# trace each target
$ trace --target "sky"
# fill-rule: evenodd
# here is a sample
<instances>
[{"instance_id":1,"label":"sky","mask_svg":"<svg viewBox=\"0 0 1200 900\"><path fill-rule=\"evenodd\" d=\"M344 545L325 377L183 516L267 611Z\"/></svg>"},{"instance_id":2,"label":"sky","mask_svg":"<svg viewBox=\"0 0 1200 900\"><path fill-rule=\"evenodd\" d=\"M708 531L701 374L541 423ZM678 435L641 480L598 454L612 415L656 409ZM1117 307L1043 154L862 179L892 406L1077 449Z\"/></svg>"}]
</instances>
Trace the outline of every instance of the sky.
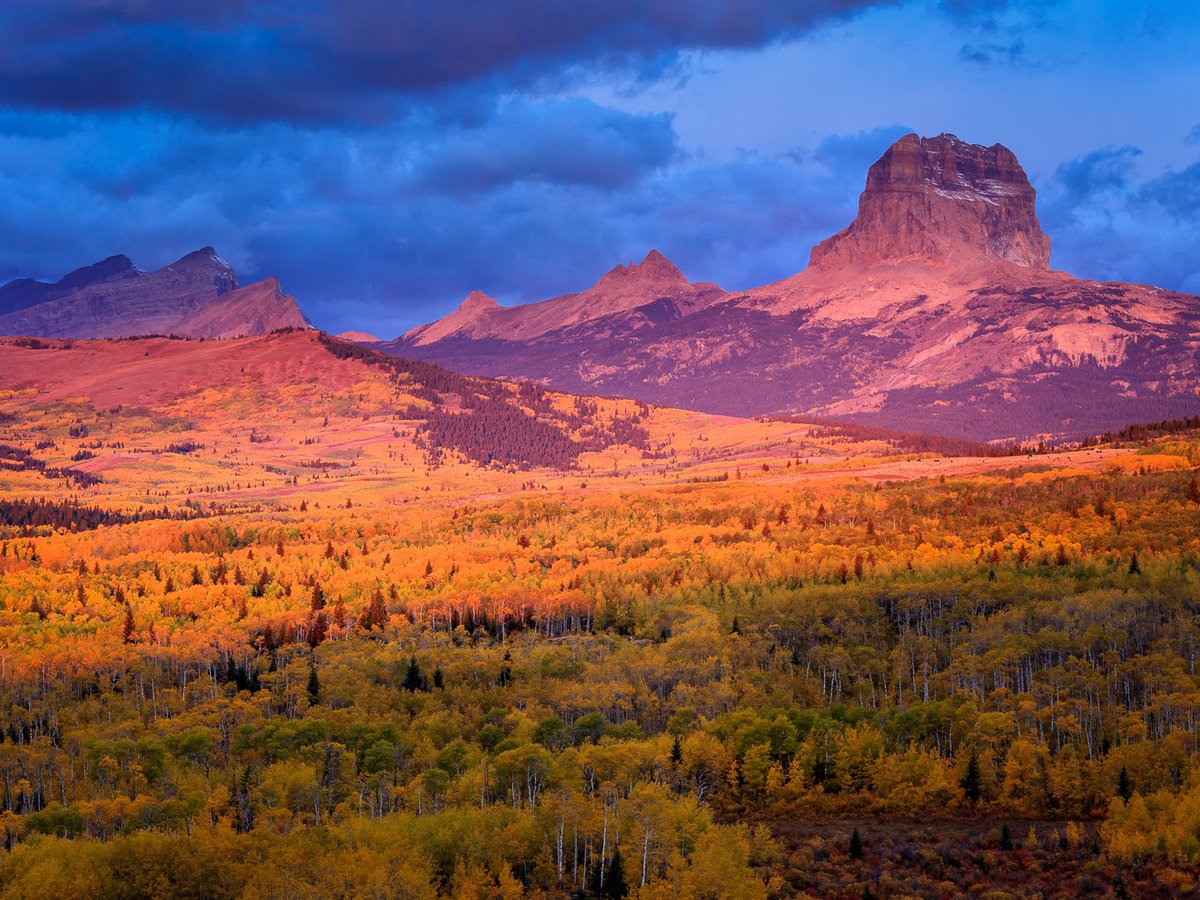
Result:
<instances>
[{"instance_id":1,"label":"sky","mask_svg":"<svg viewBox=\"0 0 1200 900\"><path fill-rule=\"evenodd\" d=\"M804 269L812 245L851 222L869 164L903 133L954 133L967 141L1010 146L1038 189L1038 215L1052 239L1052 266L1091 278L1141 282L1200 293L1200 3L1099 0L491 0L5 0L0 5L0 284L18 276L53 280L79 266L122 252L149 270L210 244L236 268L243 284L275 274L316 325L332 332L355 329L389 338L450 311L474 288L508 305L584 289L611 267L659 248L691 277L736 290L771 282Z\"/></svg>"}]
</instances>

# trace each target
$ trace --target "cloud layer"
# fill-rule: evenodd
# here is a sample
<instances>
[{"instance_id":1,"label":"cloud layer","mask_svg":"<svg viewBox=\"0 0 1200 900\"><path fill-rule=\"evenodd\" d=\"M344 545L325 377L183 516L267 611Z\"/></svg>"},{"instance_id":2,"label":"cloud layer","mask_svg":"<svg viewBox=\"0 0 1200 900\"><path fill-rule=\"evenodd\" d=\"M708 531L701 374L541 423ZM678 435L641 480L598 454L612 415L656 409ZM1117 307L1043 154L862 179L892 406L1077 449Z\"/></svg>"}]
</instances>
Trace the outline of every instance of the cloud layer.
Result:
<instances>
[{"instance_id":1,"label":"cloud layer","mask_svg":"<svg viewBox=\"0 0 1200 900\"><path fill-rule=\"evenodd\" d=\"M829 17L880 4L881 0L572 0L457 0L393 3L376 0L314 0L305 4L280 0L8 0L0 9L0 104L81 111L141 108L188 114L225 121L365 122L377 124L402 112L408 99L490 80L509 89L560 81L575 67L595 65L655 75L684 48L755 47L796 34Z\"/></svg>"},{"instance_id":2,"label":"cloud layer","mask_svg":"<svg viewBox=\"0 0 1200 900\"><path fill-rule=\"evenodd\" d=\"M1154 20L1114 6L1115 31L1062 39L1082 0L706 2L612 0L413 3L252 0L12 0L0 6L0 277L55 277L118 251L145 267L162 265L201 245L212 244L248 279L277 274L322 328L367 330L390 336L445 312L474 287L514 303L584 288L612 265L659 247L690 275L740 289L788 276L806 265L810 246L850 222L868 165L902 132L952 130L969 139L1008 142L1028 164L1058 265L1088 276L1140 280L1199 291L1200 111L1181 125L1146 112L1182 107L1160 91L1108 91L1089 126L1084 98L1117 58L1137 61L1132 84L1198 84L1196 69L1166 43L1196 32L1185 13L1154 29ZM1056 109L1065 103L1086 124L1067 134Z\"/></svg>"}]
</instances>

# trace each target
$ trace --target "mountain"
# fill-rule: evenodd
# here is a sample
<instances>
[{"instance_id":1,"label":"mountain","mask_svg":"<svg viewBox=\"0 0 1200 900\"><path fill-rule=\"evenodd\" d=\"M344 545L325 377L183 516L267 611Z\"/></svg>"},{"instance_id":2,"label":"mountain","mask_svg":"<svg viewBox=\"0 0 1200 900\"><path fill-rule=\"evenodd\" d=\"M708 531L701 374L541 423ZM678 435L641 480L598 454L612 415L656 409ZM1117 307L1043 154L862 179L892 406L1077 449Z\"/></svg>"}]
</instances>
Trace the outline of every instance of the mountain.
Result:
<instances>
[{"instance_id":1,"label":"mountain","mask_svg":"<svg viewBox=\"0 0 1200 900\"><path fill-rule=\"evenodd\" d=\"M480 291L473 291L456 310L441 320L415 329L406 336L407 342L420 347L449 339L536 341L566 329L604 322L605 326L623 331L635 330L685 316L704 308L726 294L715 283L690 283L680 270L657 250L651 250L640 263L615 266L588 290L518 307L502 307L492 298Z\"/></svg>"},{"instance_id":2,"label":"mountain","mask_svg":"<svg viewBox=\"0 0 1200 900\"><path fill-rule=\"evenodd\" d=\"M129 258L123 255L116 255L89 266L83 267L75 270L54 283L46 283L27 278L15 280L0 287L0 315L13 312L63 297L89 286L134 277L141 273L134 266Z\"/></svg>"},{"instance_id":3,"label":"mountain","mask_svg":"<svg viewBox=\"0 0 1200 900\"><path fill-rule=\"evenodd\" d=\"M377 343L381 340L375 335L360 331L351 330L338 333L336 337L350 342L371 344L372 343Z\"/></svg>"},{"instance_id":4,"label":"mountain","mask_svg":"<svg viewBox=\"0 0 1200 900\"><path fill-rule=\"evenodd\" d=\"M308 324L293 297L284 293L278 280L272 276L263 280L228 292L205 304L171 328L171 333L181 336L216 338L230 338L265 334L284 328L307 328Z\"/></svg>"},{"instance_id":5,"label":"mountain","mask_svg":"<svg viewBox=\"0 0 1200 900\"><path fill-rule=\"evenodd\" d=\"M380 347L469 372L532 379L567 391L612 394L729 415L822 415L890 427L990 440L1076 438L1136 421L1196 413L1200 386L1200 298L1154 287L1083 280L1049 268L1050 242L1035 216L1035 192L1014 154L999 144L984 148L945 134L933 138L905 135L871 166L856 218L847 228L813 248L808 268L783 281L735 294L707 293L701 303L672 304L670 316L645 315L656 307L603 311L581 320L565 317L528 331L492 325L528 319L557 301L500 309L481 301Z\"/></svg>"},{"instance_id":6,"label":"mountain","mask_svg":"<svg viewBox=\"0 0 1200 900\"><path fill-rule=\"evenodd\" d=\"M909 260L926 265L950 265L968 258L989 259L1031 268L1049 269L1050 244L1035 215L1035 193L1013 152L1000 145L985 147L963 143L951 134L925 139L911 133L897 141L870 169L856 219L849 227L812 248L809 266L833 269L857 266L870 267Z\"/></svg>"},{"instance_id":7,"label":"mountain","mask_svg":"<svg viewBox=\"0 0 1200 900\"><path fill-rule=\"evenodd\" d=\"M197 338L221 338L259 334L286 327L308 327L294 299L285 295L274 278L238 289L237 273L209 247L205 247L153 272L143 272L121 255L76 271L52 285L26 279L12 282L0 289L0 334L61 338L116 338L147 334L161 334Z\"/></svg>"}]
</instances>

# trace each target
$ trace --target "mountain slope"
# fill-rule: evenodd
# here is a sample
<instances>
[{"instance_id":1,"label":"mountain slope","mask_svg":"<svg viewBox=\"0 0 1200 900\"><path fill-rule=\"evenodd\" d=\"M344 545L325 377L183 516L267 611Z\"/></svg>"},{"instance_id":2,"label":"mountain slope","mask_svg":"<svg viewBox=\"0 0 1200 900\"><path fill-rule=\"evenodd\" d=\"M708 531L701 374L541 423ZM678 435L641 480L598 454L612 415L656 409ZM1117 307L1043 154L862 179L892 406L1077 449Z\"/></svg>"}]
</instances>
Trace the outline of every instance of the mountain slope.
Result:
<instances>
[{"instance_id":1,"label":"mountain slope","mask_svg":"<svg viewBox=\"0 0 1200 900\"><path fill-rule=\"evenodd\" d=\"M278 280L273 277L225 293L200 308L172 327L172 334L189 337L231 338L262 334L285 328L307 328L309 324L301 312L294 298L284 293Z\"/></svg>"},{"instance_id":2,"label":"mountain slope","mask_svg":"<svg viewBox=\"0 0 1200 900\"><path fill-rule=\"evenodd\" d=\"M140 274L126 255L116 255L89 266L75 270L54 283L39 282L28 278L15 280L0 287L0 314L6 314L63 297L89 286L134 277Z\"/></svg>"},{"instance_id":3,"label":"mountain slope","mask_svg":"<svg viewBox=\"0 0 1200 900\"><path fill-rule=\"evenodd\" d=\"M308 326L294 299L284 295L274 278L239 290L236 272L209 246L151 273L138 271L126 257L118 256L74 272L52 286L24 279L0 288L0 334L61 338L116 338L150 334L213 338L259 334L280 328Z\"/></svg>"},{"instance_id":4,"label":"mountain slope","mask_svg":"<svg viewBox=\"0 0 1200 900\"><path fill-rule=\"evenodd\" d=\"M296 436L313 438L312 420L339 414L356 422L373 415L384 427L379 436L395 440L401 423L433 465L455 452L479 465L572 469L581 455L621 444L648 450L648 435L638 422L645 409L633 401L614 401L605 407L550 392L539 387L453 373L430 363L394 358L309 329L279 332L232 341L185 341L159 337L117 341L110 340L25 342L0 340L0 390L18 399L21 408L66 403L119 413L127 407L140 416L153 409L176 421L208 421L233 432L275 426L294 431L297 422L309 423ZM312 440L295 440L294 453L313 458Z\"/></svg>"},{"instance_id":5,"label":"mountain slope","mask_svg":"<svg viewBox=\"0 0 1200 900\"><path fill-rule=\"evenodd\" d=\"M1034 192L1013 153L999 145L984 148L945 134L931 139L909 135L896 142L870 169L855 222L813 249L810 267L789 279L749 291L719 296L660 320L644 318L633 326L623 314L604 314L531 337L497 329L419 329L384 347L470 372L534 379L565 390L607 393L733 415L792 413L829 415L894 427L987 439L1081 436L1138 420L1195 413L1200 385L1200 299L1152 287L1087 281L1049 269L1049 242L1036 217Z\"/></svg>"},{"instance_id":6,"label":"mountain slope","mask_svg":"<svg viewBox=\"0 0 1200 900\"><path fill-rule=\"evenodd\" d=\"M449 339L530 341L540 339L582 325L619 316L623 329L632 330L697 311L724 296L725 292L714 283L690 283L680 270L657 250L651 250L641 263L615 266L588 290L518 307L501 307L494 299L479 291L472 292L459 308L441 320L413 330L403 337L407 344L422 346Z\"/></svg>"}]
</instances>

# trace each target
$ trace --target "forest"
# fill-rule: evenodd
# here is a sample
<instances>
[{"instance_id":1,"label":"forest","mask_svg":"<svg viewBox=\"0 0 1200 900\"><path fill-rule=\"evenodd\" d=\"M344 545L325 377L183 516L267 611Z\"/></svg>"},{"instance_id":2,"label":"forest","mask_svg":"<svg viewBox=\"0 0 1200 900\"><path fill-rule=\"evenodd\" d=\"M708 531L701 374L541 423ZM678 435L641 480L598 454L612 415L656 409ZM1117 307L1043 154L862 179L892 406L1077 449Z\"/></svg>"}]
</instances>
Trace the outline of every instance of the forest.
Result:
<instances>
[{"instance_id":1,"label":"forest","mask_svg":"<svg viewBox=\"0 0 1200 900\"><path fill-rule=\"evenodd\" d=\"M1191 468L1200 451L1196 437L1176 434L1131 451L1103 472L1005 469L985 477L868 483L854 478L788 484L748 478L623 493L524 497L396 510L365 504L162 521L8 522L0 549L0 684L4 693L1 883L9 896L571 896L706 897L953 895L962 891L1012 888L1028 865L1071 872L1076 889L1172 894L1193 886L1200 843L1200 680L1197 675L1200 492ZM920 834L932 818L962 837L949 847L941 830Z\"/></svg>"}]
</instances>

